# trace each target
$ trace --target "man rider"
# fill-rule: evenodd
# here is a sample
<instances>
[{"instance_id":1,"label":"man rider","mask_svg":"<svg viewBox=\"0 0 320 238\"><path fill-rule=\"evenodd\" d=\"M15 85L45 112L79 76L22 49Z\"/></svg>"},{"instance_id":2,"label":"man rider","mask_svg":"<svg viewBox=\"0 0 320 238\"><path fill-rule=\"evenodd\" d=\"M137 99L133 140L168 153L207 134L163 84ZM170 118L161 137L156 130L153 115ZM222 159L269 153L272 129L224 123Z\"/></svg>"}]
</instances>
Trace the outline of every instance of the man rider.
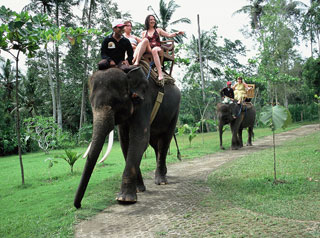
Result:
<instances>
[{"instance_id":1,"label":"man rider","mask_svg":"<svg viewBox=\"0 0 320 238\"><path fill-rule=\"evenodd\" d=\"M231 81L228 81L227 83L227 87L223 88L220 92L221 98L222 96L223 103L230 103L234 98L234 91L231 87Z\"/></svg>"},{"instance_id":2,"label":"man rider","mask_svg":"<svg viewBox=\"0 0 320 238\"><path fill-rule=\"evenodd\" d=\"M103 40L101 48L101 56L102 60L97 64L100 70L109 68L110 67L125 65L126 66L132 65L133 54L133 50L130 41L122 35L124 31L124 27L123 20L117 19L112 22L112 26L113 30L112 34L109 35ZM127 59L124 58L127 52Z\"/></svg>"}]
</instances>

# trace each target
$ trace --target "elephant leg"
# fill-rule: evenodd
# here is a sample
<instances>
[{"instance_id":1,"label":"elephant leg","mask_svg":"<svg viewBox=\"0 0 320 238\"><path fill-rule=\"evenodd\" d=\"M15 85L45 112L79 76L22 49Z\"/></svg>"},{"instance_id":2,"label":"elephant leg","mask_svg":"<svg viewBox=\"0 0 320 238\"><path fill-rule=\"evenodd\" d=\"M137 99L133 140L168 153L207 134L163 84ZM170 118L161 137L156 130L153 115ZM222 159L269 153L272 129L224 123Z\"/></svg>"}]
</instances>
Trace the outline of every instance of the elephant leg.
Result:
<instances>
[{"instance_id":1,"label":"elephant leg","mask_svg":"<svg viewBox=\"0 0 320 238\"><path fill-rule=\"evenodd\" d=\"M253 131L253 127L249 127L248 130L248 137L247 146L252 146Z\"/></svg>"},{"instance_id":2,"label":"elephant leg","mask_svg":"<svg viewBox=\"0 0 320 238\"><path fill-rule=\"evenodd\" d=\"M219 131L220 145L220 149L222 150L226 149L223 147L223 142L222 138L223 132L223 124L221 123L219 123Z\"/></svg>"},{"instance_id":3,"label":"elephant leg","mask_svg":"<svg viewBox=\"0 0 320 238\"><path fill-rule=\"evenodd\" d=\"M238 135L238 144L241 149L243 146L242 133L243 129L241 128L239 128Z\"/></svg>"},{"instance_id":4,"label":"elephant leg","mask_svg":"<svg viewBox=\"0 0 320 238\"><path fill-rule=\"evenodd\" d=\"M128 152L129 142L129 127L126 125L119 125L119 129L120 143L121 147L125 160L126 160ZM137 176L136 191L139 192L143 192L147 189L146 188L144 184L143 179L140 168L138 166L137 171Z\"/></svg>"},{"instance_id":5,"label":"elephant leg","mask_svg":"<svg viewBox=\"0 0 320 238\"><path fill-rule=\"evenodd\" d=\"M155 173L155 184L159 185L163 185L168 183L166 175L167 174L166 159L167 154L169 147L171 139L171 136L163 135L153 140L152 139L152 144L151 144L155 151L156 157L156 163L157 165Z\"/></svg>"},{"instance_id":6,"label":"elephant leg","mask_svg":"<svg viewBox=\"0 0 320 238\"><path fill-rule=\"evenodd\" d=\"M236 123L231 123L232 139L231 144L231 148L232 150L236 150L239 149L238 133L238 126L237 128Z\"/></svg>"},{"instance_id":7,"label":"elephant leg","mask_svg":"<svg viewBox=\"0 0 320 238\"><path fill-rule=\"evenodd\" d=\"M142 177L141 172L139 167L143 154L147 147L149 138L148 129L145 134L143 129L143 133L142 131L137 129L138 128L132 129L131 127L129 135L129 144L127 152L126 161L126 165L123 173L122 180L121 189L116 199L122 203L133 203L137 201L137 197L138 179L140 179L139 189L143 190L143 181L141 185Z\"/></svg>"}]
</instances>

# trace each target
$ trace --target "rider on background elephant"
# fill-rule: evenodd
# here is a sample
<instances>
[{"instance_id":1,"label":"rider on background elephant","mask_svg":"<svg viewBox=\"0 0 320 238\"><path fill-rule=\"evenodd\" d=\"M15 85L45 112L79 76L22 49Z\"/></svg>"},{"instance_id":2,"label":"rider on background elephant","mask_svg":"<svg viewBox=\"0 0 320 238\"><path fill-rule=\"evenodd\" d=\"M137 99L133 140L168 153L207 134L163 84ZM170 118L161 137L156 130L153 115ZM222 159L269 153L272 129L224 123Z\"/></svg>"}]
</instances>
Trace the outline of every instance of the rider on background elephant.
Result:
<instances>
[{"instance_id":1,"label":"rider on background elephant","mask_svg":"<svg viewBox=\"0 0 320 238\"><path fill-rule=\"evenodd\" d=\"M232 82L230 81L227 82L227 87L223 88L220 92L220 93L223 103L231 103L233 101L234 97L234 91L231 86L232 84Z\"/></svg>"},{"instance_id":2,"label":"rider on background elephant","mask_svg":"<svg viewBox=\"0 0 320 238\"><path fill-rule=\"evenodd\" d=\"M247 96L247 92L249 89L248 85L244 82L242 77L238 77L238 81L232 88L234 91L234 97L238 102L238 104L240 104L244 101Z\"/></svg>"}]
</instances>

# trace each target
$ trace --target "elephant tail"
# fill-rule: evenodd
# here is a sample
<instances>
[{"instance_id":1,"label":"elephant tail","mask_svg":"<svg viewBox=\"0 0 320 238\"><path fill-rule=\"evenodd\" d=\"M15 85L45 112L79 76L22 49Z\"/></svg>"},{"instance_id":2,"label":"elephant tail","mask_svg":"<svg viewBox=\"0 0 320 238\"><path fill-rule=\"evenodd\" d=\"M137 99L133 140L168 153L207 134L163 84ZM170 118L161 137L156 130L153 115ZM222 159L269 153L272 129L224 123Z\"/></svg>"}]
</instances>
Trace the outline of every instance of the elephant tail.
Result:
<instances>
[{"instance_id":1,"label":"elephant tail","mask_svg":"<svg viewBox=\"0 0 320 238\"><path fill-rule=\"evenodd\" d=\"M173 134L175 142L177 149L177 157L180 162L181 160L181 156L178 144L175 133L174 136Z\"/></svg>"}]
</instances>

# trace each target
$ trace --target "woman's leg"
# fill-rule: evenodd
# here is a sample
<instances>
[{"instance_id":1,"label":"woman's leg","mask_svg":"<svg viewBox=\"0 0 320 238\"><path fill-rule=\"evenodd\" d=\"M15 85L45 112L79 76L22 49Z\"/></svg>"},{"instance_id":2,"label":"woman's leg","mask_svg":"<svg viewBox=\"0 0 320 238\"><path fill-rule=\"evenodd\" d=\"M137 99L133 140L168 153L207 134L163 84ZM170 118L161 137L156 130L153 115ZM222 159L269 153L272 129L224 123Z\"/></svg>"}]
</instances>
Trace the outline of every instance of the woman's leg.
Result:
<instances>
[{"instance_id":1,"label":"woman's leg","mask_svg":"<svg viewBox=\"0 0 320 238\"><path fill-rule=\"evenodd\" d=\"M152 53L154 61L154 62L156 66L158 74L158 79L161 80L163 79L162 69L161 68L161 64L160 60L159 53L161 50L161 48L159 47L155 47L152 49Z\"/></svg>"},{"instance_id":2,"label":"woman's leg","mask_svg":"<svg viewBox=\"0 0 320 238\"><path fill-rule=\"evenodd\" d=\"M134 65L139 65L139 62L142 56L147 50L148 46L150 47L149 42L147 38L144 38L138 45L135 52L134 53L134 60L133 58Z\"/></svg>"}]
</instances>

